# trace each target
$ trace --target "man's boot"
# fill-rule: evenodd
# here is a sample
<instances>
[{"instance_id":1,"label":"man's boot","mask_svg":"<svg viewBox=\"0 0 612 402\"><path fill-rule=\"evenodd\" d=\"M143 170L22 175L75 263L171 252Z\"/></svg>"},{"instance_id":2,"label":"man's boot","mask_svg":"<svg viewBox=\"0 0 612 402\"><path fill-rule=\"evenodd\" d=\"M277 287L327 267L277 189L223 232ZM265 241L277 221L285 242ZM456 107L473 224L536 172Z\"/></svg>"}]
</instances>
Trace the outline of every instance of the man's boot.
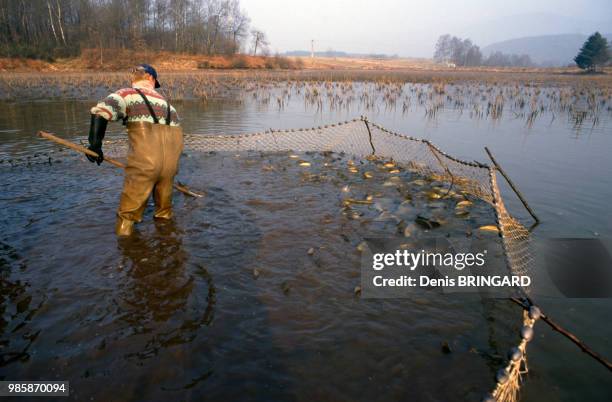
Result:
<instances>
[{"instance_id":1,"label":"man's boot","mask_svg":"<svg viewBox=\"0 0 612 402\"><path fill-rule=\"evenodd\" d=\"M134 225L134 221L129 220L121 218L122 217L117 217L116 226L115 228L117 236L130 236L133 232Z\"/></svg>"}]
</instances>

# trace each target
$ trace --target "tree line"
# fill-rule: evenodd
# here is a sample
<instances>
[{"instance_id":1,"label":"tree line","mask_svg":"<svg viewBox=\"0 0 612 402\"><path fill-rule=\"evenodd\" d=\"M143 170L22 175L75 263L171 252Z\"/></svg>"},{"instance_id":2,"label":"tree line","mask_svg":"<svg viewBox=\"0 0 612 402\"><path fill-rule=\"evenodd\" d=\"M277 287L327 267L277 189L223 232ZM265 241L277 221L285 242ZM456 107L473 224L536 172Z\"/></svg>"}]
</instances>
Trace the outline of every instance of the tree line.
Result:
<instances>
[{"instance_id":1,"label":"tree line","mask_svg":"<svg viewBox=\"0 0 612 402\"><path fill-rule=\"evenodd\" d=\"M435 46L434 57L434 61L441 63L451 63L457 66L495 66L518 67L528 67L536 65L529 56L525 55L506 54L498 51L491 54L487 57L484 57L479 47L469 39L462 39L458 37L447 34L440 36Z\"/></svg>"},{"instance_id":2,"label":"tree line","mask_svg":"<svg viewBox=\"0 0 612 402\"><path fill-rule=\"evenodd\" d=\"M249 34L250 19L240 6L239 0L0 0L0 56L7 57L53 58L79 55L85 48L106 48L142 50L162 50L202 54L236 54L245 47ZM253 30L257 35L256 46L260 48L267 43L261 30Z\"/></svg>"}]
</instances>

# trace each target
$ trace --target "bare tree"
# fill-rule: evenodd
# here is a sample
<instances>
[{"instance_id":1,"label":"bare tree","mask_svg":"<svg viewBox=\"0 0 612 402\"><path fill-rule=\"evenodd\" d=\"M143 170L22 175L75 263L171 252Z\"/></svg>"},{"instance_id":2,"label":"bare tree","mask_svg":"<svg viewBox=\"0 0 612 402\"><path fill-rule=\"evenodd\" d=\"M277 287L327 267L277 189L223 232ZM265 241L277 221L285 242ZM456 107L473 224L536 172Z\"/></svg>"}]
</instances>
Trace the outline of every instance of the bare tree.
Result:
<instances>
[{"instance_id":1,"label":"bare tree","mask_svg":"<svg viewBox=\"0 0 612 402\"><path fill-rule=\"evenodd\" d=\"M58 41L58 38L56 33L55 28L53 21L53 14L51 8L50 2L48 0L47 2L47 6L49 13L49 23L51 26L52 32L56 42Z\"/></svg>"},{"instance_id":2,"label":"bare tree","mask_svg":"<svg viewBox=\"0 0 612 402\"><path fill-rule=\"evenodd\" d=\"M62 17L61 8L59 0L56 1L57 7L57 18L60 32L64 46L66 46L66 41L63 28L62 25Z\"/></svg>"},{"instance_id":3,"label":"bare tree","mask_svg":"<svg viewBox=\"0 0 612 402\"><path fill-rule=\"evenodd\" d=\"M491 54L488 58L484 58L478 46L473 43L470 39L463 39L446 34L439 37L435 47L434 58L435 62L447 63L451 62L458 66L477 66L481 65L498 66L513 66L517 67L521 66L526 67L534 65L534 64L528 55L517 55L505 54L498 52Z\"/></svg>"},{"instance_id":4,"label":"bare tree","mask_svg":"<svg viewBox=\"0 0 612 402\"><path fill-rule=\"evenodd\" d=\"M263 50L269 45L269 43L266 36L264 32L258 29L255 28L251 30L251 34L253 46L253 55L257 54L258 47L259 48Z\"/></svg>"},{"instance_id":5,"label":"bare tree","mask_svg":"<svg viewBox=\"0 0 612 402\"><path fill-rule=\"evenodd\" d=\"M250 23L250 19L245 12L240 9L240 4L238 0L231 0L228 4L229 8L228 17L228 27L232 42L232 47L229 49L232 54L239 52L240 48L240 44L248 34L248 28Z\"/></svg>"},{"instance_id":6,"label":"bare tree","mask_svg":"<svg viewBox=\"0 0 612 402\"><path fill-rule=\"evenodd\" d=\"M446 34L439 37L437 42L435 46L434 59L437 62L447 62L451 61L452 38L450 34Z\"/></svg>"}]
</instances>

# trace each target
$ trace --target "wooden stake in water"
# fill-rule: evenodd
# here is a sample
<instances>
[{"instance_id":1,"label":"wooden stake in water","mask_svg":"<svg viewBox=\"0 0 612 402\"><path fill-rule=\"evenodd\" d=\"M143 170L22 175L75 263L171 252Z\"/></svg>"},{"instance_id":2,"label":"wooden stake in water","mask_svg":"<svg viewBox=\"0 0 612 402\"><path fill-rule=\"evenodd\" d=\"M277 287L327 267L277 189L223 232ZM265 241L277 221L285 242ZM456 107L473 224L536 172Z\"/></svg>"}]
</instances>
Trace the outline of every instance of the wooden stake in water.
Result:
<instances>
[{"instance_id":1,"label":"wooden stake in water","mask_svg":"<svg viewBox=\"0 0 612 402\"><path fill-rule=\"evenodd\" d=\"M39 131L38 134L39 137L49 140L81 153L83 153L94 157L98 157L97 153L74 143L58 137L51 133L43 131ZM193 197L200 198L204 196L194 192L188 189L185 185L178 183L174 183L174 188L179 191L186 195ZM104 157L104 161L116 167L124 169L126 168L126 165L114 159L108 157Z\"/></svg>"}]
</instances>

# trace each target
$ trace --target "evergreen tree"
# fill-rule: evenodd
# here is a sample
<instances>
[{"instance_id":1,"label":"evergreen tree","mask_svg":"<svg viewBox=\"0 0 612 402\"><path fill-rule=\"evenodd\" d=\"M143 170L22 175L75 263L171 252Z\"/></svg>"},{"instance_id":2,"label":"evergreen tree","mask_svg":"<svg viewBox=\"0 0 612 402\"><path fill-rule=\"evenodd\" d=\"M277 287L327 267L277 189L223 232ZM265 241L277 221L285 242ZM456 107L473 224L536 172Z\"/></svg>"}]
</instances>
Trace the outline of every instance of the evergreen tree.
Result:
<instances>
[{"instance_id":1,"label":"evergreen tree","mask_svg":"<svg viewBox=\"0 0 612 402\"><path fill-rule=\"evenodd\" d=\"M593 33L583 45L578 55L574 59L579 68L591 71L595 71L598 66L603 66L608 61L610 57L607 39L598 32Z\"/></svg>"}]
</instances>

